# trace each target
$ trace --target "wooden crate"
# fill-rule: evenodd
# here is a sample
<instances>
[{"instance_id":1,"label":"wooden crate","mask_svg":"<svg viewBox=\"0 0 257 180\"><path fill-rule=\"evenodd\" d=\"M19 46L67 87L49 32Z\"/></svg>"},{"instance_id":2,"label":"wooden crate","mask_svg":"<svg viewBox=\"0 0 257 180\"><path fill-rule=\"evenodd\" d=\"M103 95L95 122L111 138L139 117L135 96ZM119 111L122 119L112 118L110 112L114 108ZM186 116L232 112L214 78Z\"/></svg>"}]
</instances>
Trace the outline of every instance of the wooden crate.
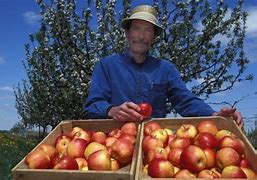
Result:
<instances>
[{"instance_id":1,"label":"wooden crate","mask_svg":"<svg viewBox=\"0 0 257 180\"><path fill-rule=\"evenodd\" d=\"M131 180L135 178L135 172L136 162L139 144L141 124L137 123L138 131L134 152L131 164L116 171L97 171L89 170L91 171L68 170L64 170L42 169L28 169L24 162L25 158L18 163L12 170L12 176L14 180L72 180L80 180L84 179L91 180L98 180L102 179L107 180L123 180L127 179ZM90 131L98 131L109 132L116 128L120 128L125 122L118 122L110 119L106 120L100 119L95 120L78 120L64 121L59 124L47 137L43 139L43 141L38 144L33 150L37 148L40 144L44 143L48 143L54 145L56 137L62 133L70 132L72 128L77 126Z\"/></svg>"},{"instance_id":2,"label":"wooden crate","mask_svg":"<svg viewBox=\"0 0 257 180\"><path fill-rule=\"evenodd\" d=\"M257 154L255 150L249 141L243 133L238 127L233 120L217 116L213 116L209 117L196 117L198 118L191 117L181 118L161 119L160 118L149 120L152 121L158 121L163 128L169 128L175 131L177 129L183 124L188 123L190 123L194 125L197 125L200 121L205 120L211 120L215 122L219 130L222 129L226 129L231 131L232 132L239 138L243 141L246 147L245 152L246 157L250 160L251 166L254 171L257 172ZM143 131L145 122L142 125L141 129L140 140L138 156L137 163L135 179L140 180L145 180L154 179L142 172L142 158L143 154L142 149L142 142L144 135ZM168 178L171 179L176 179L174 178ZM159 178L154 178L157 179ZM161 178L164 179L166 178Z\"/></svg>"}]
</instances>

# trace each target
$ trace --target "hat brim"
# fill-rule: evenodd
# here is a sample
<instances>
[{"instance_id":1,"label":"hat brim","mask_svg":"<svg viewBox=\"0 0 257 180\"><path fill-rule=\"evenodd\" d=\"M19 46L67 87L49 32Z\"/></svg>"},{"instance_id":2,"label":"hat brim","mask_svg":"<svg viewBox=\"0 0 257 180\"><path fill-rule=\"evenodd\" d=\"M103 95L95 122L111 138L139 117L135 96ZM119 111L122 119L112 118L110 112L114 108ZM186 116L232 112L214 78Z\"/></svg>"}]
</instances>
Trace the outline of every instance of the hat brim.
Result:
<instances>
[{"instance_id":1,"label":"hat brim","mask_svg":"<svg viewBox=\"0 0 257 180\"><path fill-rule=\"evenodd\" d=\"M143 20L148 22L154 25L156 28L157 29L156 36L158 36L163 32L163 28L158 24L150 20L146 19L144 18L146 17L130 17L132 18L127 18L122 20L121 25L122 28L126 30L127 28L128 23L129 23L133 20Z\"/></svg>"}]
</instances>

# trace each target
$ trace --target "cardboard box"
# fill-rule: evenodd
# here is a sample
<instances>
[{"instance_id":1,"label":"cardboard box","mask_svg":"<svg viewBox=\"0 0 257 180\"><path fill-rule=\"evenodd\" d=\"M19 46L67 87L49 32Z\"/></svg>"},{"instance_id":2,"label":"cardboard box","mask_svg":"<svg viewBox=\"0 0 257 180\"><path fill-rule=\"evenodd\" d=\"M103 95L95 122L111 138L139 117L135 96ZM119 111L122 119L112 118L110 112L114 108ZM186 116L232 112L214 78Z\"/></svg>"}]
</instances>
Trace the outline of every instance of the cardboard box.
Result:
<instances>
[{"instance_id":1,"label":"cardboard box","mask_svg":"<svg viewBox=\"0 0 257 180\"><path fill-rule=\"evenodd\" d=\"M42 169L28 169L24 162L25 158L15 166L12 170L12 176L14 180L69 180L80 180L84 179L91 180L98 180L102 179L107 180L123 180L127 179L131 180L135 178L135 172L136 162L139 144L139 137L141 126L141 124L137 123L138 127L138 132L135 146L134 148L134 152L131 164L116 171L95 171L91 170L89 171L69 170L64 170ZM48 143L54 145L56 137L62 133L66 133L70 131L73 127L77 126L82 128L86 130L109 132L116 128L120 128L126 122L119 122L112 120L106 120L96 119L94 120L84 120L64 121L59 124L46 138L33 149L36 149L41 143Z\"/></svg>"},{"instance_id":2,"label":"cardboard box","mask_svg":"<svg viewBox=\"0 0 257 180\"><path fill-rule=\"evenodd\" d=\"M243 141L246 147L245 152L246 157L250 160L251 166L254 171L257 172L257 164L256 166L257 160L257 154L255 150L251 144L243 133L238 127L233 120L229 119L226 119L222 117L214 116L210 116L212 117L196 117L198 118L191 117L181 118L161 119L153 119L149 121L158 121L163 128L169 128L175 131L177 129L183 124L188 123L190 123L194 125L197 125L200 121L205 120L211 120L215 122L219 130L224 129L230 130L232 132L239 138ZM143 130L144 128L144 124L147 122L144 122L141 129L140 140L138 156L137 163L135 179L143 180L147 180L152 179L151 177L142 172L143 165L142 164L142 159L143 155L142 148L142 140L144 136ZM174 179L176 178L171 178Z\"/></svg>"}]
</instances>

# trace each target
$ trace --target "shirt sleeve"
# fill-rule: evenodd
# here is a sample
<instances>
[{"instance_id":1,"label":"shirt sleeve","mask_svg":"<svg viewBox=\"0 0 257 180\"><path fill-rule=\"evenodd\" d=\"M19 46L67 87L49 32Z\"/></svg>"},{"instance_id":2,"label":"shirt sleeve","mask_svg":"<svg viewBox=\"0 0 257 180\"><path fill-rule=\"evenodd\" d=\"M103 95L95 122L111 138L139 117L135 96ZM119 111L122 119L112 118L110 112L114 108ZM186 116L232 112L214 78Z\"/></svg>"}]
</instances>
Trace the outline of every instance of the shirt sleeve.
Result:
<instances>
[{"instance_id":1,"label":"shirt sleeve","mask_svg":"<svg viewBox=\"0 0 257 180\"><path fill-rule=\"evenodd\" d=\"M169 73L169 90L168 88L169 99L174 109L182 116L186 117L192 116L190 117L197 116L211 116L215 111L207 104L201 99L194 94L189 90L186 87L180 76L179 71L173 65L173 71L172 69Z\"/></svg>"},{"instance_id":2,"label":"shirt sleeve","mask_svg":"<svg viewBox=\"0 0 257 180\"><path fill-rule=\"evenodd\" d=\"M84 106L86 113L87 118L107 118L107 111L110 106L112 106L113 105L108 102L110 102L111 94L111 90L109 82L109 74L103 63L100 60L96 65L95 69L94 69L91 81L91 85L90 87L88 96Z\"/></svg>"}]
</instances>

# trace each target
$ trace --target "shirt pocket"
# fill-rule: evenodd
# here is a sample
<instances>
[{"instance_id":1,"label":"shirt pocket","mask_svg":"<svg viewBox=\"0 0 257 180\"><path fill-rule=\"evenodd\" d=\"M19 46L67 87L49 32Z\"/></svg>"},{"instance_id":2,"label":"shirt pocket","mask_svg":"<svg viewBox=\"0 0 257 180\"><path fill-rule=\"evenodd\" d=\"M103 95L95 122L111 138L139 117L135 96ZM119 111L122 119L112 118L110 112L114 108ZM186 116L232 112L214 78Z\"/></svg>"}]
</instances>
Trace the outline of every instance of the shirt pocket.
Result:
<instances>
[{"instance_id":1,"label":"shirt pocket","mask_svg":"<svg viewBox=\"0 0 257 180\"><path fill-rule=\"evenodd\" d=\"M152 83L150 87L149 95L152 102L157 105L158 108L163 108L163 105L166 104L167 97L167 93L168 83L166 82L162 82L164 83Z\"/></svg>"},{"instance_id":2,"label":"shirt pocket","mask_svg":"<svg viewBox=\"0 0 257 180\"><path fill-rule=\"evenodd\" d=\"M165 93L166 95L168 84L169 83L165 82L163 83L151 83L150 90L151 91L154 93L155 92L161 93Z\"/></svg>"}]
</instances>

